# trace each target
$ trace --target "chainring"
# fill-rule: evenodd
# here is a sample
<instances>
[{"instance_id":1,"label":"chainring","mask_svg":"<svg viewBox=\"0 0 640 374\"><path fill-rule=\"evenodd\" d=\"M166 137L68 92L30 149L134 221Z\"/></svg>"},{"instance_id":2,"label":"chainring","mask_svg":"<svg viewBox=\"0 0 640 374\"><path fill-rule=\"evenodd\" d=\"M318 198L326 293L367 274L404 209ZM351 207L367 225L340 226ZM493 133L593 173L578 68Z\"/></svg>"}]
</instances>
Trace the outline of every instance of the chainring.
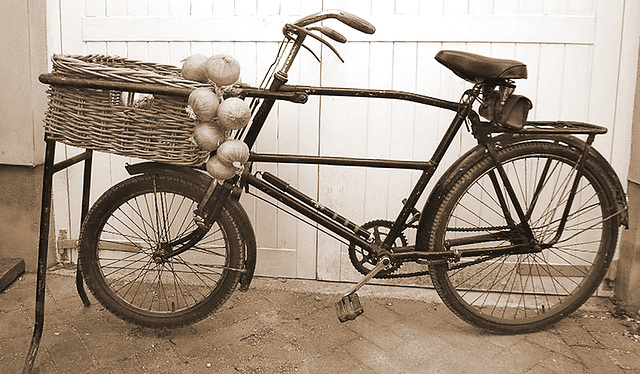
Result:
<instances>
[{"instance_id":1,"label":"chainring","mask_svg":"<svg viewBox=\"0 0 640 374\"><path fill-rule=\"evenodd\" d=\"M365 249L355 245L355 243L350 243L349 250L349 257L352 264L358 272L364 275L368 274L375 266L378 260L373 253ZM362 225L361 228L374 234L374 243L378 245L382 244L393 226L394 222L386 220L372 220ZM400 268L401 263L392 262L389 268L382 271L375 276L375 278L385 278ZM394 247L403 247L409 244L404 234L401 233L396 240L391 248L392 253Z\"/></svg>"}]
</instances>

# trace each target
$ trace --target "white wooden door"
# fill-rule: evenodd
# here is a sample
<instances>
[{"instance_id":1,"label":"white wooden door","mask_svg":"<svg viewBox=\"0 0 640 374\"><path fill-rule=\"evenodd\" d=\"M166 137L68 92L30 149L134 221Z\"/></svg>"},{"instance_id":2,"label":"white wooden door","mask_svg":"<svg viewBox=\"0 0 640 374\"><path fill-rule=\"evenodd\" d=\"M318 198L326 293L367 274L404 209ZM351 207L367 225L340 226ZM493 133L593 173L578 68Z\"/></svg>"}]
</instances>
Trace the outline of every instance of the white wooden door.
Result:
<instances>
[{"instance_id":1,"label":"white wooden door","mask_svg":"<svg viewBox=\"0 0 640 374\"><path fill-rule=\"evenodd\" d=\"M330 20L324 23L344 33L350 42L336 46L347 62L343 63L317 43L309 42L310 47L321 52L322 65L303 51L289 78L292 84L356 87L405 90L456 101L467 85L432 59L440 49L456 49L526 62L530 78L519 82L517 91L533 100L532 119L565 119L591 122L608 127L610 132L596 140L596 147L611 161L622 180L626 179L638 46L640 1L604 0L274 0L247 1L201 0L50 0L50 51L75 54L102 53L176 65L191 53L229 53L241 61L243 81L257 86L274 56L284 23L323 9L344 9L371 21L377 28L375 35L365 35ZM404 102L377 99L313 97L304 105L281 103L275 107L258 142L255 151L425 160L429 158L452 117L449 112ZM257 271L261 274L333 280L358 279L347 257L347 246L250 196L242 199L254 223L260 249ZM358 224L375 219L394 219L417 176L417 172L343 167L275 165L258 165L276 174ZM80 171L70 171L56 178L56 224L76 234ZM93 191L93 199L115 182L126 177L120 156L100 155L96 166L102 174ZM443 161L449 163L474 144L472 136L463 132Z\"/></svg>"}]
</instances>

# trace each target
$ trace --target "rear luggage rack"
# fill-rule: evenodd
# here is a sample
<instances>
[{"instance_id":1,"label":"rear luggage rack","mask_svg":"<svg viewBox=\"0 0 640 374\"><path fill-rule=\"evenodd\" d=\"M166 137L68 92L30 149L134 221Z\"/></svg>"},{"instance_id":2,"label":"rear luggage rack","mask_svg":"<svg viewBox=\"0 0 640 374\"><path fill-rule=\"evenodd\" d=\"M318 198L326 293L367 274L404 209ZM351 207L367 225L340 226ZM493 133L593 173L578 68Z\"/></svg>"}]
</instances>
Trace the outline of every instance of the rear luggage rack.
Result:
<instances>
[{"instance_id":1,"label":"rear luggage rack","mask_svg":"<svg viewBox=\"0 0 640 374\"><path fill-rule=\"evenodd\" d=\"M583 122L567 121L528 121L522 129L518 130L505 127L487 122L482 122L482 125L486 126L489 133L506 133L529 134L583 134L592 135L605 134L608 130L607 128L600 126Z\"/></svg>"}]
</instances>

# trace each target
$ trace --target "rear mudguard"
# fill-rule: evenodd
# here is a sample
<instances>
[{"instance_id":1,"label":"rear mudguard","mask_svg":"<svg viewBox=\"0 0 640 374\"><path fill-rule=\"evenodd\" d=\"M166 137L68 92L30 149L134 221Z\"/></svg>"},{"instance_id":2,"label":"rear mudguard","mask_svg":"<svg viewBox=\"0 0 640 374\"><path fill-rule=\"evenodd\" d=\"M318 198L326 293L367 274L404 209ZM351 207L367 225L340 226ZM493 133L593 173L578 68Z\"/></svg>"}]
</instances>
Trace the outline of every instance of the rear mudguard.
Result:
<instances>
[{"instance_id":1,"label":"rear mudguard","mask_svg":"<svg viewBox=\"0 0 640 374\"><path fill-rule=\"evenodd\" d=\"M427 250L428 231L433 222L433 213L443 197L451 188L451 184L458 180L464 172L483 157L487 157L485 148L481 145L477 145L459 158L451 165L438 181L432 190L424 206L419 223L416 241L416 250ZM546 134L537 135L517 134L503 134L490 139L499 148L505 148L522 142L539 141L557 141L582 151L586 145L585 141L572 135ZM620 215L620 224L627 228L629 223L627 197L619 178L611 166L601 154L592 147L588 155L597 159L602 165L606 165L605 170L605 181L614 192Z\"/></svg>"},{"instance_id":2,"label":"rear mudguard","mask_svg":"<svg viewBox=\"0 0 640 374\"><path fill-rule=\"evenodd\" d=\"M250 284L254 273L256 261L256 243L255 234L249 218L246 212L237 199L229 199L227 200L226 206L239 225L245 251L243 271L240 281L240 285L239 290L244 292L248 290ZM208 174L189 167L152 162L144 162L130 165L125 167L130 175L143 174L170 174L175 175L185 180L189 180L195 183L206 186L210 185L213 180Z\"/></svg>"}]
</instances>

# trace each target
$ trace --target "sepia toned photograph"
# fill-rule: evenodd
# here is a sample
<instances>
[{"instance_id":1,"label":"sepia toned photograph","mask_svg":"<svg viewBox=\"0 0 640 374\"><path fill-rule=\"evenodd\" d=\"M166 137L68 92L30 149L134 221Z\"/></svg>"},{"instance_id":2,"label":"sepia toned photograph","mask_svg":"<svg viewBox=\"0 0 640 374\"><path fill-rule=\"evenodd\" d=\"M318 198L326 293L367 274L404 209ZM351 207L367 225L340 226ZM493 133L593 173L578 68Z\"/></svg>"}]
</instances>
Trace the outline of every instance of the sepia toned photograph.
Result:
<instances>
[{"instance_id":1,"label":"sepia toned photograph","mask_svg":"<svg viewBox=\"0 0 640 374\"><path fill-rule=\"evenodd\" d=\"M640 147L640 61L640 0L1 0L0 114L0 371L8 373L563 373L640 373Z\"/></svg>"}]
</instances>

